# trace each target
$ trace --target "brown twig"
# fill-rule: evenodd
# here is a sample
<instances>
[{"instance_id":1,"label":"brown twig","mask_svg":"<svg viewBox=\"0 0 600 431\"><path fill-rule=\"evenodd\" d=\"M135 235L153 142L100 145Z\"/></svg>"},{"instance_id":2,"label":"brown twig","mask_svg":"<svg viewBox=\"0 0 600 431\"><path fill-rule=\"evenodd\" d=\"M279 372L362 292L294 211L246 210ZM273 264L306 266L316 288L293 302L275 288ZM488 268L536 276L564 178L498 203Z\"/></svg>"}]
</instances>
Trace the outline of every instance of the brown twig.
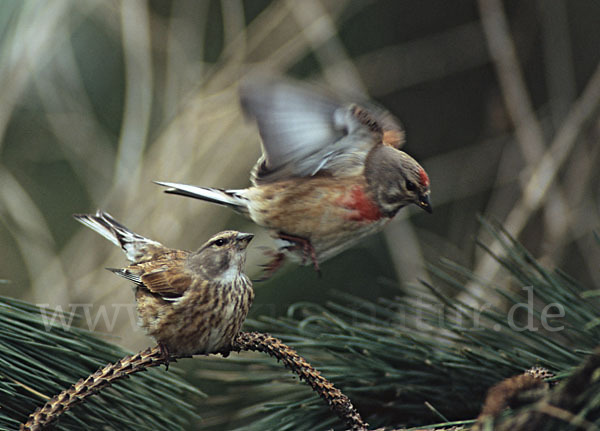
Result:
<instances>
[{"instance_id":1,"label":"brown twig","mask_svg":"<svg viewBox=\"0 0 600 431\"><path fill-rule=\"evenodd\" d=\"M600 349L597 349L571 377L561 386L557 390L549 391L549 385L543 380L554 376L551 372L542 368L532 368L523 374L506 379L493 387L489 391L483 408L472 431L480 430L486 422L493 419L507 407L526 402L535 403L532 408L525 410L502 422L494 424L493 430L504 431L522 431L540 429L548 426L548 418L554 418L569 424L580 426L588 430L599 430L598 426L573 412L584 389L593 383L594 376L600 369Z\"/></svg>"},{"instance_id":2,"label":"brown twig","mask_svg":"<svg viewBox=\"0 0 600 431\"><path fill-rule=\"evenodd\" d=\"M549 417L560 420L571 425L577 425L590 431L599 429L598 426L573 412L581 400L581 395L584 390L592 385L600 368L600 348L597 348L585 361L581 367L572 374L564 384L547 394L532 407L504 421L495 428L500 431L521 431L541 429L547 426Z\"/></svg>"},{"instance_id":3,"label":"brown twig","mask_svg":"<svg viewBox=\"0 0 600 431\"><path fill-rule=\"evenodd\" d=\"M20 426L20 431L39 431L44 429L53 422L57 420L60 415L111 384L117 380L127 377L132 374L170 362L174 362L177 358L166 358L158 345L133 355L127 356L115 363L106 365L85 379L81 379L68 389L55 396L42 407L37 409L29 416L27 421Z\"/></svg>"},{"instance_id":4,"label":"brown twig","mask_svg":"<svg viewBox=\"0 0 600 431\"><path fill-rule=\"evenodd\" d=\"M515 128L516 142L523 156L528 167L534 166L543 155L546 146L543 129L534 109L532 100L527 89L523 72L518 59L516 46L510 32L508 19L503 9L501 0L479 0L478 4L480 10L482 26L498 77L500 87L508 115ZM562 238L566 233L568 225L555 215L557 211L562 214L568 214L570 209L562 189L557 183L550 186L553 199L544 204L544 220L547 226L548 236L558 239ZM522 181L521 187L524 191L526 183Z\"/></svg>"},{"instance_id":5,"label":"brown twig","mask_svg":"<svg viewBox=\"0 0 600 431\"><path fill-rule=\"evenodd\" d=\"M527 159L534 159L532 164L530 160L528 177L522 185L522 196L510 211L503 223L504 227L513 237L517 238L533 215L546 204L544 200L556 184L557 177L583 130L600 108L600 63L597 67L580 96L575 102L553 138L551 144L540 153L539 142L543 140L537 124L519 67L503 9L499 0L479 0L483 26L486 33L487 41L495 62L509 113L513 119L518 133L518 143L528 144L521 149L532 152ZM500 265L491 254L486 254L477 262L474 273L481 277L493 279L500 269ZM501 249L499 241L495 239L489 247L494 253L500 253ZM472 282L467 290L479 293ZM563 228L559 226L556 232Z\"/></svg>"},{"instance_id":6,"label":"brown twig","mask_svg":"<svg viewBox=\"0 0 600 431\"><path fill-rule=\"evenodd\" d=\"M352 404L349 398L326 379L293 349L283 343L278 339L267 334L253 332L247 333L241 332L234 340L231 350L236 352L245 351L257 351L266 353L279 360L289 369L298 375L301 379L306 381L319 396L325 400L331 410L339 416L352 431L367 430L367 425Z\"/></svg>"},{"instance_id":7,"label":"brown twig","mask_svg":"<svg viewBox=\"0 0 600 431\"><path fill-rule=\"evenodd\" d=\"M128 356L113 364L107 365L86 378L80 380L68 389L55 396L42 407L37 409L19 429L23 431L39 431L44 429L50 424L58 419L61 414L118 380L151 367L167 364L183 357L165 357L163 352L159 346L154 346L134 355ZM230 350L222 352L225 357L231 351L239 352L244 351L257 351L266 353L278 359L289 369L295 373L326 401L330 409L338 415L352 431L362 431L367 429L367 425L353 406L350 399L325 378L294 350L277 339L269 335L255 332L248 333L242 332L233 341Z\"/></svg>"},{"instance_id":8,"label":"brown twig","mask_svg":"<svg viewBox=\"0 0 600 431\"><path fill-rule=\"evenodd\" d=\"M543 380L555 376L550 371L539 367L535 367L522 374L508 378L495 385L489 389L482 409L477 419L477 424L471 429L476 430L480 430L485 422L496 417L507 407L520 404L525 396L530 403L538 400L544 396L550 385ZM532 394L532 396L527 396L527 394Z\"/></svg>"}]
</instances>

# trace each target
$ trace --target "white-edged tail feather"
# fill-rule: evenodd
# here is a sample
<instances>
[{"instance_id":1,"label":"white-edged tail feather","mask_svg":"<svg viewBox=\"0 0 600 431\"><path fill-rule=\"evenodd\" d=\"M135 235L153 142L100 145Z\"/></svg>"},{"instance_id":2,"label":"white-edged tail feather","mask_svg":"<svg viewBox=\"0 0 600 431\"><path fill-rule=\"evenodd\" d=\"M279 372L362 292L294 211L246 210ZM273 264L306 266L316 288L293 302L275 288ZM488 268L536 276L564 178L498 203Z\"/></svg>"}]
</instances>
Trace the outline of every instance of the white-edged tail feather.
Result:
<instances>
[{"instance_id":1,"label":"white-edged tail feather","mask_svg":"<svg viewBox=\"0 0 600 431\"><path fill-rule=\"evenodd\" d=\"M89 214L74 214L74 218L124 250L127 257L131 262L136 262L140 260L147 254L149 250L157 247L164 248L162 244L144 237L133 232L118 222L108 213L98 210L95 215Z\"/></svg>"},{"instance_id":2,"label":"white-edged tail feather","mask_svg":"<svg viewBox=\"0 0 600 431\"><path fill-rule=\"evenodd\" d=\"M165 193L174 194L198 199L230 207L235 210L244 213L248 213L248 200L245 196L245 190L241 189L235 190L225 190L213 188L208 188L176 183L156 181L153 181L157 184L166 187Z\"/></svg>"}]
</instances>

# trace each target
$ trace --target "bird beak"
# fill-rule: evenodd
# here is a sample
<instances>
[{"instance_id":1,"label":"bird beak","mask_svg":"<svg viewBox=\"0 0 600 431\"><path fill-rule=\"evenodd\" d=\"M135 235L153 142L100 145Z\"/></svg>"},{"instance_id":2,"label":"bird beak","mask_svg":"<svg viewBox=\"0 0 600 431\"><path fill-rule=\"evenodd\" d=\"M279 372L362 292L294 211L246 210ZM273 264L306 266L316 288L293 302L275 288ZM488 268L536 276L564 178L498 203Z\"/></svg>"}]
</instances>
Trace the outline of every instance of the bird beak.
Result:
<instances>
[{"instance_id":1,"label":"bird beak","mask_svg":"<svg viewBox=\"0 0 600 431\"><path fill-rule=\"evenodd\" d=\"M431 204L429 194L425 195L423 195L419 196L419 200L417 204L418 206L426 211L431 214L433 210Z\"/></svg>"},{"instance_id":2,"label":"bird beak","mask_svg":"<svg viewBox=\"0 0 600 431\"><path fill-rule=\"evenodd\" d=\"M251 241L254 236L253 234L249 233L240 233L242 232L238 233L236 239L237 241L245 243L246 245Z\"/></svg>"}]
</instances>

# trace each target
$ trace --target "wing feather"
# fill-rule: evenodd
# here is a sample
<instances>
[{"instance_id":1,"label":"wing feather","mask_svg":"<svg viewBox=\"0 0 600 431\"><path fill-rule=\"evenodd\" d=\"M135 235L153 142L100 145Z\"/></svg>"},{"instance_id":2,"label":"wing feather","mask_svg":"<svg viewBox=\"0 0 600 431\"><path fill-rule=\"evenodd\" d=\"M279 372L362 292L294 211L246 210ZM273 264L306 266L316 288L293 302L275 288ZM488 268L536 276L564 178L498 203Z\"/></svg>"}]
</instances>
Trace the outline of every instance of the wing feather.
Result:
<instances>
[{"instance_id":1,"label":"wing feather","mask_svg":"<svg viewBox=\"0 0 600 431\"><path fill-rule=\"evenodd\" d=\"M169 267L170 268L160 268L148 273L144 273L141 277L143 285L152 293L157 294L165 298L177 298L182 296L189 287L193 281L192 277L189 273L181 271L181 269Z\"/></svg>"},{"instance_id":2,"label":"wing feather","mask_svg":"<svg viewBox=\"0 0 600 431\"><path fill-rule=\"evenodd\" d=\"M366 156L373 146L382 143L398 147L403 144L403 132L399 122L388 112L370 102L359 104L345 103L339 98L315 86L262 76L247 80L240 88L241 104L247 115L256 120L262 140L263 154L253 170L252 177L254 184L261 184L292 177L309 176L325 171L338 176L358 175L362 170Z\"/></svg>"},{"instance_id":3,"label":"wing feather","mask_svg":"<svg viewBox=\"0 0 600 431\"><path fill-rule=\"evenodd\" d=\"M141 287L145 288L150 292L160 296L167 300L181 297L193 282L193 275L186 267L187 257L190 253L183 251L175 251L158 257L153 260L131 265L123 270L121 275L130 274L125 277L135 282Z\"/></svg>"}]
</instances>

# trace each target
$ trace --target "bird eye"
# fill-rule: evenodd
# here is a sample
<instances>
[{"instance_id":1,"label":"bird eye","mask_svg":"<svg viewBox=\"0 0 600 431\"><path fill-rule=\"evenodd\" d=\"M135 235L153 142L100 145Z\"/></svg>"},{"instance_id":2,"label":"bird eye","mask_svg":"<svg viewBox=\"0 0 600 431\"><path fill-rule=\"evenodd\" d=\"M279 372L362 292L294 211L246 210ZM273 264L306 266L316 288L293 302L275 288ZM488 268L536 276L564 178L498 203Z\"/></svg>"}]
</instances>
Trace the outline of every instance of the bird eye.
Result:
<instances>
[{"instance_id":1,"label":"bird eye","mask_svg":"<svg viewBox=\"0 0 600 431\"><path fill-rule=\"evenodd\" d=\"M220 247L226 244L228 242L225 239L221 238L218 239L214 241L214 245Z\"/></svg>"},{"instance_id":2,"label":"bird eye","mask_svg":"<svg viewBox=\"0 0 600 431\"><path fill-rule=\"evenodd\" d=\"M409 191L415 191L416 189L416 187L414 183L408 180L406 180L406 189Z\"/></svg>"}]
</instances>

